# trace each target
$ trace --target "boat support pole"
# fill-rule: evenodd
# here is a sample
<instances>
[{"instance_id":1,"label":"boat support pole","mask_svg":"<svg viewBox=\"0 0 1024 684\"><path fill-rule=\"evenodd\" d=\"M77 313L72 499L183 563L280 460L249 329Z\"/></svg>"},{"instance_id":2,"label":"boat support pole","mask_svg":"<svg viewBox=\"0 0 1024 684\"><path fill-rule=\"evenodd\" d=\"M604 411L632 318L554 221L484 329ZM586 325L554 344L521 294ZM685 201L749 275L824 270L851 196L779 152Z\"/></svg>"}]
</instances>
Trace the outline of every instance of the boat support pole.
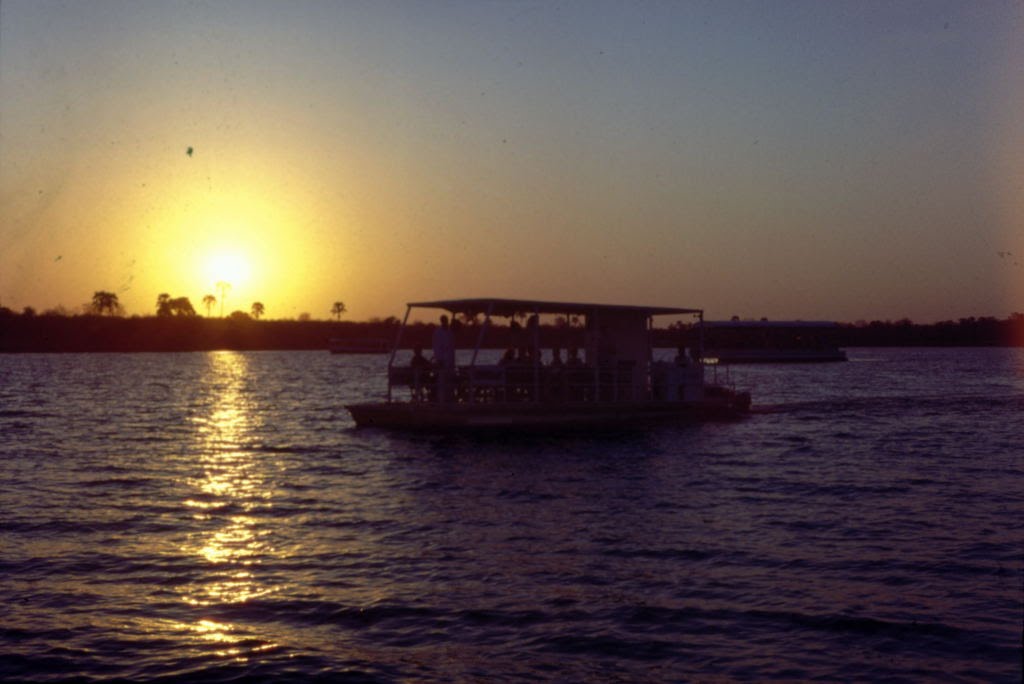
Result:
<instances>
[{"instance_id":1,"label":"boat support pole","mask_svg":"<svg viewBox=\"0 0 1024 684\"><path fill-rule=\"evenodd\" d=\"M655 342L654 316L650 314L647 318L647 324L646 365L643 390L645 399L650 399L652 395L652 389L653 383L652 374L654 359L653 351Z\"/></svg>"},{"instance_id":2,"label":"boat support pole","mask_svg":"<svg viewBox=\"0 0 1024 684\"><path fill-rule=\"evenodd\" d=\"M703 314L703 310L698 311L698 321L699 335L698 342L699 348L698 359L703 361L704 355L704 349L705 335Z\"/></svg>"},{"instance_id":3,"label":"boat support pole","mask_svg":"<svg viewBox=\"0 0 1024 684\"><path fill-rule=\"evenodd\" d=\"M593 389L594 393L592 401L600 401L600 360L601 338L599 324L599 313L594 309L591 314L594 322L593 329L593 343L594 354L593 365L594 371L593 375L594 385Z\"/></svg>"},{"instance_id":4,"label":"boat support pole","mask_svg":"<svg viewBox=\"0 0 1024 684\"><path fill-rule=\"evenodd\" d=\"M393 365L405 327L411 311L412 306L407 306L407 309L402 324L397 333L390 357L388 363L388 379L387 400L390 404L392 400L392 392L391 369Z\"/></svg>"},{"instance_id":5,"label":"boat support pole","mask_svg":"<svg viewBox=\"0 0 1024 684\"><path fill-rule=\"evenodd\" d=\"M540 366L541 362L540 355L540 331L539 312L535 306L534 315L537 325L534 327L532 344L533 352L533 380L534 388L533 395L535 403L540 401Z\"/></svg>"}]
</instances>

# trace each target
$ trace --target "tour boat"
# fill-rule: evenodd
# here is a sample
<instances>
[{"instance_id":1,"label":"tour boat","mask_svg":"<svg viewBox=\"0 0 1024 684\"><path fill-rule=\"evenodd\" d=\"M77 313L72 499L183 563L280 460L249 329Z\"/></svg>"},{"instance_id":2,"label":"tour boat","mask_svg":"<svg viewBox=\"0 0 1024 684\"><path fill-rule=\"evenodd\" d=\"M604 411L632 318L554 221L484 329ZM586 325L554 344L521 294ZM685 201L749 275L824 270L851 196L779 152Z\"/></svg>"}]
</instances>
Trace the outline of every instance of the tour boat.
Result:
<instances>
[{"instance_id":1,"label":"tour boat","mask_svg":"<svg viewBox=\"0 0 1024 684\"><path fill-rule=\"evenodd\" d=\"M737 418L748 411L750 394L706 381L702 349L703 313L701 309L484 298L410 302L388 362L386 397L381 401L346 405L358 427L437 430L490 429L630 428L656 423ZM658 315L689 320L689 344L680 343L680 353L675 359L655 360L652 345L653 321ZM428 330L421 322L409 322L414 309L441 311L444 321ZM427 359L418 350L408 359L410 346L431 349L435 358Z\"/></svg>"}]
</instances>

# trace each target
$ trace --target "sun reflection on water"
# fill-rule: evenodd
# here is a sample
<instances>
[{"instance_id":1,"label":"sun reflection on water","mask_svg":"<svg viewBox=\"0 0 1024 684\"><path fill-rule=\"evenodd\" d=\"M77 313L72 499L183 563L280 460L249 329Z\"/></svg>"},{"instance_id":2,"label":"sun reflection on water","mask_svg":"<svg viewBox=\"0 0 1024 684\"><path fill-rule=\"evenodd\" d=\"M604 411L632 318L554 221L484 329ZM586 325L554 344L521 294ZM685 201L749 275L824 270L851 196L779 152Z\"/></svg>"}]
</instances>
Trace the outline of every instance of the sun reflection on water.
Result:
<instances>
[{"instance_id":1,"label":"sun reflection on water","mask_svg":"<svg viewBox=\"0 0 1024 684\"><path fill-rule=\"evenodd\" d=\"M209 370L193 419L200 470L190 482L195 493L183 502L192 512L196 531L189 536L184 551L191 556L197 556L207 572L202 581L189 585L184 600L191 605L208 606L243 603L272 593L274 589L261 575L258 568L276 552L269 539L272 533L259 514L272 506L272 483L268 475L270 463L252 450L253 436L261 424L251 391L248 360L243 354L220 352L209 355Z\"/></svg>"}]
</instances>

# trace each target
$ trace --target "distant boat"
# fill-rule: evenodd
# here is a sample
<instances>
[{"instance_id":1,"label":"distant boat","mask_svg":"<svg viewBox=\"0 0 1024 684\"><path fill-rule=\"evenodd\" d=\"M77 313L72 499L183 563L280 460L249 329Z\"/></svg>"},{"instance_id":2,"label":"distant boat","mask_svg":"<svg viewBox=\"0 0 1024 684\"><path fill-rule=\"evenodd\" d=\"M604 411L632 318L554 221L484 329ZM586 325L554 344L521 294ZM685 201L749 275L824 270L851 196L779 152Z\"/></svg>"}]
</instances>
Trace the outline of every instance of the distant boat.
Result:
<instances>
[{"instance_id":1,"label":"distant boat","mask_svg":"<svg viewBox=\"0 0 1024 684\"><path fill-rule=\"evenodd\" d=\"M380 338L331 338L329 341L329 351L333 354L385 354L389 352L391 348L390 344L387 340Z\"/></svg>"},{"instance_id":2,"label":"distant boat","mask_svg":"<svg viewBox=\"0 0 1024 684\"><path fill-rule=\"evenodd\" d=\"M386 399L346 405L357 426L397 429L462 430L489 429L531 430L634 428L656 423L736 418L749 410L750 395L725 386L705 383L704 365L685 355L676 361L653 361L651 338L654 316L693 316L701 326L704 311L696 309L500 299L461 299L410 303L388 365ZM413 308L439 309L468 319L483 317L469 364L430 361L417 354L411 362L396 363L396 354ZM583 357L554 360L554 352L541 349L539 317L543 315L582 320ZM478 360L495 317L514 320L526 316L526 327L508 326L516 335L502 363L483 363ZM455 356L442 340L440 350L450 360Z\"/></svg>"},{"instance_id":3,"label":"distant boat","mask_svg":"<svg viewBox=\"0 0 1024 684\"><path fill-rule=\"evenodd\" d=\"M706 321L703 359L707 362L726 364L759 363L792 363L837 362L848 360L846 353L837 346L836 339L839 329L838 323L827 321L804 321L730 320L730 321Z\"/></svg>"}]
</instances>

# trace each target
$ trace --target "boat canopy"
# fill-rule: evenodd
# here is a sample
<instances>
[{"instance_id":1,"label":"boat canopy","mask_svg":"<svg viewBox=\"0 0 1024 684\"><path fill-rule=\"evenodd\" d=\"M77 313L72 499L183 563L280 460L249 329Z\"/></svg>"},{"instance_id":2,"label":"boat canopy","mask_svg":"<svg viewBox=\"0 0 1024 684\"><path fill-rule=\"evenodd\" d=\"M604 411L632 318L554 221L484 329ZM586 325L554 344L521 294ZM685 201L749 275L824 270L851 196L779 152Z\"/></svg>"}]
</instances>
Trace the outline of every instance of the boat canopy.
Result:
<instances>
[{"instance_id":1,"label":"boat canopy","mask_svg":"<svg viewBox=\"0 0 1024 684\"><path fill-rule=\"evenodd\" d=\"M479 314L506 317L524 313L586 315L606 313L624 313L641 314L647 316L672 315L703 315L703 309L652 306L617 305L570 302L556 302L520 299L481 298L410 302L407 307L444 309L454 314Z\"/></svg>"}]
</instances>

